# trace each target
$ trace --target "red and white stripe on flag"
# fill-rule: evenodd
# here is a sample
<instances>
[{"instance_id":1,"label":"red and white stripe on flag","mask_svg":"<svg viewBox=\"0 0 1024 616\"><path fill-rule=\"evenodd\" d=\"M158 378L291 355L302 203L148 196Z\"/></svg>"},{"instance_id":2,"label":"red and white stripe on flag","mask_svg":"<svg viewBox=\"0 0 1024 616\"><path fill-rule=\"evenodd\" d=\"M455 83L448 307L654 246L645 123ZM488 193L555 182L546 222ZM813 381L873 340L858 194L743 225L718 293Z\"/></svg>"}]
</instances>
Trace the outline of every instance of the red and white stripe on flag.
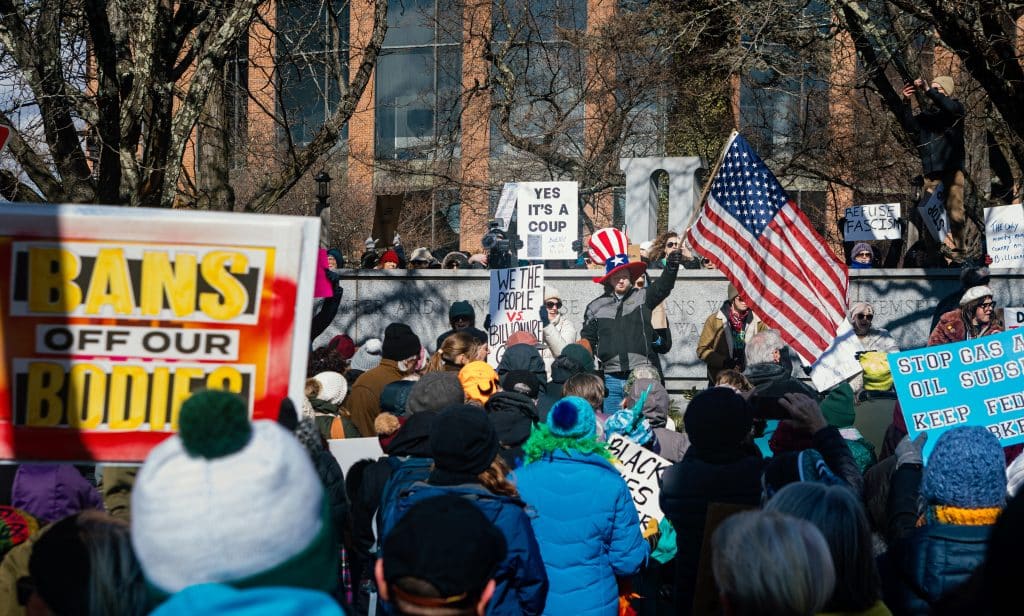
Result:
<instances>
[{"instance_id":1,"label":"red and white stripe on flag","mask_svg":"<svg viewBox=\"0 0 1024 616\"><path fill-rule=\"evenodd\" d=\"M786 194L772 173L743 137L736 133L731 139L719 170L711 180L712 185L700 216L686 234L690 244L717 267L734 285L745 300L769 326L779 331L784 341L808 363L812 363L831 345L839 326L845 318L848 274L845 264L835 256L822 237L814 230L806 216Z\"/></svg>"}]
</instances>

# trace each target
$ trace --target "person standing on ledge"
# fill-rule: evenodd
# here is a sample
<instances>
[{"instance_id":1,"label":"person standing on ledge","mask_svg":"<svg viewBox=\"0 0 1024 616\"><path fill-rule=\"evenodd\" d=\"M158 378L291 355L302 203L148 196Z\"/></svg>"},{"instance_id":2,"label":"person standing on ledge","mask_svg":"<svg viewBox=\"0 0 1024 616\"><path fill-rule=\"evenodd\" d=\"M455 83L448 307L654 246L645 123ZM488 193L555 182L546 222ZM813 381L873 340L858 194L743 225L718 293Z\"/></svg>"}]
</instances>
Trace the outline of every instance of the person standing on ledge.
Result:
<instances>
[{"instance_id":1,"label":"person standing on ledge","mask_svg":"<svg viewBox=\"0 0 1024 616\"><path fill-rule=\"evenodd\" d=\"M965 158L965 109L962 103L954 97L954 80L946 75L936 77L928 87L921 78L905 86L902 92L905 102L903 117L904 128L915 136L924 176L924 190L930 193L941 183L945 191L945 205L949 220L950 232L945 241L951 260L959 262L965 258L964 164ZM911 101L917 90L923 92L933 107L913 113Z\"/></svg>"}]
</instances>

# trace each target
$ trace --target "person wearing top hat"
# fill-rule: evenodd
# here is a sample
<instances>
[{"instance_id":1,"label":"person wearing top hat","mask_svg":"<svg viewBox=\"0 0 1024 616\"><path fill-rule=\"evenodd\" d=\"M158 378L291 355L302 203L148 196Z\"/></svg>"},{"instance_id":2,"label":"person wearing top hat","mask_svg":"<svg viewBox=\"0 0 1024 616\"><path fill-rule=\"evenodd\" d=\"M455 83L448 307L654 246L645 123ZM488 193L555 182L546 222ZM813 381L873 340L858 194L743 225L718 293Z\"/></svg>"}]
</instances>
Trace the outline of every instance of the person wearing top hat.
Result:
<instances>
[{"instance_id":1,"label":"person wearing top hat","mask_svg":"<svg viewBox=\"0 0 1024 616\"><path fill-rule=\"evenodd\" d=\"M652 365L653 345L656 336L651 319L652 311L669 296L674 286L680 262L680 254L677 248L668 250L663 272L650 286L640 289L634 288L634 281L646 271L647 265L641 261L631 262L627 254L628 239L621 230L607 227L594 233L589 240L589 249L592 260L605 266L605 274L592 280L604 286L604 293L588 305L585 311L581 338L587 341L601 363L608 393L604 403L604 412L610 414L618 410L623 394L624 385L632 369L641 365Z\"/></svg>"}]
</instances>

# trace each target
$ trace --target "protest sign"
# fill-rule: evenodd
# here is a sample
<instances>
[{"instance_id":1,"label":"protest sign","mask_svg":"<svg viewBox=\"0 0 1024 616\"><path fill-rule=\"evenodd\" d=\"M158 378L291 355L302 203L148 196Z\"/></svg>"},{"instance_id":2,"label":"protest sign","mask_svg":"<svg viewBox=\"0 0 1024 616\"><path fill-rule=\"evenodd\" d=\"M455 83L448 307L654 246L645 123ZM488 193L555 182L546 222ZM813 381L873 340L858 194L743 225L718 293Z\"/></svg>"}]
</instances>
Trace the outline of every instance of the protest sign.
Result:
<instances>
[{"instance_id":1,"label":"protest sign","mask_svg":"<svg viewBox=\"0 0 1024 616\"><path fill-rule=\"evenodd\" d=\"M539 313L543 300L543 265L496 270L490 271L490 294L489 303L490 327L488 332L489 362L495 366L501 361L508 338L518 330L527 330L534 334L538 341L542 339L542 326Z\"/></svg>"},{"instance_id":2,"label":"protest sign","mask_svg":"<svg viewBox=\"0 0 1024 616\"><path fill-rule=\"evenodd\" d=\"M825 391L862 372L862 368L857 358L857 353L864 350L848 320L844 320L837 331L835 339L830 347L811 365L811 380L819 392Z\"/></svg>"},{"instance_id":3,"label":"protest sign","mask_svg":"<svg viewBox=\"0 0 1024 616\"><path fill-rule=\"evenodd\" d=\"M994 269L1001 268L1019 268L1024 267L1024 205L1018 204L993 207L984 209L986 233L986 242L988 254L992 259L990 267Z\"/></svg>"},{"instance_id":4,"label":"protest sign","mask_svg":"<svg viewBox=\"0 0 1024 616\"><path fill-rule=\"evenodd\" d=\"M518 184L513 182L511 183L504 183L503 187L494 216L495 219L501 221L500 228L504 231L508 231L509 226L516 203L518 192Z\"/></svg>"},{"instance_id":5,"label":"protest sign","mask_svg":"<svg viewBox=\"0 0 1024 616\"><path fill-rule=\"evenodd\" d=\"M982 426L997 436L1003 447L1024 441L1024 331L1012 330L961 342L913 350L889 355L889 362L902 411L911 439L925 431L929 436L924 451L926 458L942 433L957 426Z\"/></svg>"},{"instance_id":6,"label":"protest sign","mask_svg":"<svg viewBox=\"0 0 1024 616\"><path fill-rule=\"evenodd\" d=\"M0 234L0 425L0 459L55 460L142 461L150 449L176 430L179 408L192 392L202 389L225 389L240 395L254 419L276 418L282 397L300 400L303 391L320 220L311 218L93 206L10 205L4 208L4 229Z\"/></svg>"},{"instance_id":7,"label":"protest sign","mask_svg":"<svg viewBox=\"0 0 1024 616\"><path fill-rule=\"evenodd\" d=\"M517 230L523 245L518 254L519 259L534 260L561 259L576 259L576 254L572 247L572 242L578 239L578 186L576 182L523 182L518 184L517 203Z\"/></svg>"},{"instance_id":8,"label":"protest sign","mask_svg":"<svg viewBox=\"0 0 1024 616\"><path fill-rule=\"evenodd\" d=\"M917 208L925 224L933 238L940 242L945 240L949 230L949 224L948 217L945 206L945 191L944 186L940 183L934 190L923 204Z\"/></svg>"},{"instance_id":9,"label":"protest sign","mask_svg":"<svg viewBox=\"0 0 1024 616\"><path fill-rule=\"evenodd\" d=\"M385 455L381 447L380 439L376 437L369 437L365 438L328 439L328 450L337 461L344 475L348 475L349 470L359 461L365 459L376 460Z\"/></svg>"},{"instance_id":10,"label":"protest sign","mask_svg":"<svg viewBox=\"0 0 1024 616\"><path fill-rule=\"evenodd\" d=\"M1006 307L1003 309L1005 329L1012 329L1024 327L1024 307Z\"/></svg>"},{"instance_id":11,"label":"protest sign","mask_svg":"<svg viewBox=\"0 0 1024 616\"><path fill-rule=\"evenodd\" d=\"M844 225L844 241L881 240L901 239L901 231L899 226L900 212L900 203L890 203L888 204L874 204L850 207L846 209Z\"/></svg>"},{"instance_id":12,"label":"protest sign","mask_svg":"<svg viewBox=\"0 0 1024 616\"><path fill-rule=\"evenodd\" d=\"M643 529L651 518L661 521L664 516L659 506L660 480L662 473L673 464L621 434L613 434L608 440L609 449L616 457L620 463L616 467L627 483L640 519L640 525Z\"/></svg>"}]
</instances>

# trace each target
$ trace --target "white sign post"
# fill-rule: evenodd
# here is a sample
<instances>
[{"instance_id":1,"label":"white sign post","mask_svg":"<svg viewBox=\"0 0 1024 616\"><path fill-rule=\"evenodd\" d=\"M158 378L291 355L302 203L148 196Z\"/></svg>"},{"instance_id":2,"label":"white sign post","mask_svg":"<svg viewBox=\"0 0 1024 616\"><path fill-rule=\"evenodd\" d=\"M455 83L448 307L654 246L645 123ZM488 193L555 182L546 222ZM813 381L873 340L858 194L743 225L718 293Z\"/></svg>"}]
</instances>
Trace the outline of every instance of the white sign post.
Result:
<instances>
[{"instance_id":1,"label":"white sign post","mask_svg":"<svg viewBox=\"0 0 1024 616\"><path fill-rule=\"evenodd\" d=\"M1024 267L1024 205L1019 204L985 208L985 219L987 251L992 258L991 268L1019 268Z\"/></svg>"},{"instance_id":2,"label":"white sign post","mask_svg":"<svg viewBox=\"0 0 1024 616\"><path fill-rule=\"evenodd\" d=\"M542 337L542 325L539 312L543 299L543 265L496 270L490 271L490 297L489 302L490 328L488 332L489 362L495 366L501 361L508 338L515 332L521 330L530 331L539 341Z\"/></svg>"},{"instance_id":3,"label":"white sign post","mask_svg":"<svg viewBox=\"0 0 1024 616\"><path fill-rule=\"evenodd\" d=\"M619 462L617 469L626 481L638 513L641 529L645 528L650 519L662 520L664 516L659 506L660 480L662 473L673 464L621 434L613 434L608 440L609 450L615 455Z\"/></svg>"},{"instance_id":4,"label":"white sign post","mask_svg":"<svg viewBox=\"0 0 1024 616\"><path fill-rule=\"evenodd\" d=\"M517 187L517 222L518 235L524 246L518 251L518 258L529 260L577 259L571 244L578 238L578 184L574 182L520 182Z\"/></svg>"},{"instance_id":5,"label":"white sign post","mask_svg":"<svg viewBox=\"0 0 1024 616\"><path fill-rule=\"evenodd\" d=\"M927 227L933 238L940 242L944 241L949 231L949 224L948 217L945 206L945 187L940 183L934 190L930 196L924 204L919 206L918 209Z\"/></svg>"},{"instance_id":6,"label":"white sign post","mask_svg":"<svg viewBox=\"0 0 1024 616\"><path fill-rule=\"evenodd\" d=\"M898 222L900 218L900 203L889 203L887 204L874 204L850 207L846 209L844 227L844 241L891 240L900 239L901 231Z\"/></svg>"}]
</instances>

